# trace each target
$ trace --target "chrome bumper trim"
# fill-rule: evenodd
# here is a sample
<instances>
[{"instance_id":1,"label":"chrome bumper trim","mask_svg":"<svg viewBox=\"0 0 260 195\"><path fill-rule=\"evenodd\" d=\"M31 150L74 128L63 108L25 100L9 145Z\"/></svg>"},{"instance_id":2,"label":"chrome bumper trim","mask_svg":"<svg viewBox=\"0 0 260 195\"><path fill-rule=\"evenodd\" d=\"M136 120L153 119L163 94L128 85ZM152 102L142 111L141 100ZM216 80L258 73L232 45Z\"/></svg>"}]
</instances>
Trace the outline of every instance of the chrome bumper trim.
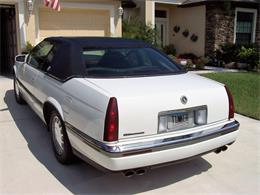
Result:
<instances>
[{"instance_id":1,"label":"chrome bumper trim","mask_svg":"<svg viewBox=\"0 0 260 195\"><path fill-rule=\"evenodd\" d=\"M190 134L179 136L175 136L161 139L157 139L146 141L130 143L115 143L109 144L98 141L90 137L81 131L77 129L68 123L65 123L67 130L68 130L75 135L81 140L93 148L109 156L115 157L122 156L131 155L148 152L152 152L162 150L176 148L197 143L211 139L216 138L221 136L238 130L239 126L239 121L231 121L226 124L220 128L213 130L209 128L205 130Z\"/></svg>"}]
</instances>

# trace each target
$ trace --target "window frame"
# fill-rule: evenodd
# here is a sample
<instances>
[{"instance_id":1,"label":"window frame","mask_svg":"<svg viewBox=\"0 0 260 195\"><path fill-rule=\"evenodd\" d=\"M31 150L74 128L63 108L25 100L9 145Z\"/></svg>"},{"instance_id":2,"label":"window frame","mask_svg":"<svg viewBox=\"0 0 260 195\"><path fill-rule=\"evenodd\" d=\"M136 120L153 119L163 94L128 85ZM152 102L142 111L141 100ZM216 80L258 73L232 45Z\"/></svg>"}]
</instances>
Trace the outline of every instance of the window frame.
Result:
<instances>
[{"instance_id":1,"label":"window frame","mask_svg":"<svg viewBox=\"0 0 260 195\"><path fill-rule=\"evenodd\" d=\"M236 13L240 12L249 13L253 13L253 26L251 34L252 33L251 43L255 43L256 37L256 31L257 15L257 9L249 8L242 8L238 7L235 9L235 13L234 30L234 38L233 43L236 44L236 40L237 36L236 37L237 31L236 32L237 28L237 16L238 14Z\"/></svg>"}]
</instances>

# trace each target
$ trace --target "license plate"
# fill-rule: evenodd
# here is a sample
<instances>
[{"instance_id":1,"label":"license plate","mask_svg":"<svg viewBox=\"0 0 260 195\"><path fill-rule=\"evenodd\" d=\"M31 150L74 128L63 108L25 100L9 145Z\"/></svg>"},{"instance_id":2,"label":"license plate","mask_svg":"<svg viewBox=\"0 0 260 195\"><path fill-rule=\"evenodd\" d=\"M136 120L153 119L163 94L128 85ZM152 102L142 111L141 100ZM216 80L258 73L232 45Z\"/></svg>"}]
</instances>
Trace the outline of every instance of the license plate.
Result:
<instances>
[{"instance_id":1,"label":"license plate","mask_svg":"<svg viewBox=\"0 0 260 195\"><path fill-rule=\"evenodd\" d=\"M158 132L161 133L182 130L192 128L196 126L203 125L207 123L207 106L198 106L200 107L196 107L178 110L168 111L163 111L159 113Z\"/></svg>"},{"instance_id":2,"label":"license plate","mask_svg":"<svg viewBox=\"0 0 260 195\"><path fill-rule=\"evenodd\" d=\"M167 123L167 129L175 129L177 127L183 126L187 126L189 123L189 116L187 112L182 112L178 113L175 113L168 117L166 118L168 118Z\"/></svg>"}]
</instances>

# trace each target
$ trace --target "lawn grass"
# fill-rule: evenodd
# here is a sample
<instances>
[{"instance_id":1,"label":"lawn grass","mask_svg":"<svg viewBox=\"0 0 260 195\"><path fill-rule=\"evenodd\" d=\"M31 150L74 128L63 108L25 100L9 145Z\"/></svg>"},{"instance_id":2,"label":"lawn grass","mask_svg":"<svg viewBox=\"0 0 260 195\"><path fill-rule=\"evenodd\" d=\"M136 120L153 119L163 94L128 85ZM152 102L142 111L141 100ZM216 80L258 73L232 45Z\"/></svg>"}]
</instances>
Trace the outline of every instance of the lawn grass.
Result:
<instances>
[{"instance_id":1,"label":"lawn grass","mask_svg":"<svg viewBox=\"0 0 260 195\"><path fill-rule=\"evenodd\" d=\"M230 90L232 94L234 99L235 109L236 113L237 113L254 118L260 120L260 74L258 73L210 73L208 74L204 74L200 75L206 77L217 81L227 85Z\"/></svg>"}]
</instances>

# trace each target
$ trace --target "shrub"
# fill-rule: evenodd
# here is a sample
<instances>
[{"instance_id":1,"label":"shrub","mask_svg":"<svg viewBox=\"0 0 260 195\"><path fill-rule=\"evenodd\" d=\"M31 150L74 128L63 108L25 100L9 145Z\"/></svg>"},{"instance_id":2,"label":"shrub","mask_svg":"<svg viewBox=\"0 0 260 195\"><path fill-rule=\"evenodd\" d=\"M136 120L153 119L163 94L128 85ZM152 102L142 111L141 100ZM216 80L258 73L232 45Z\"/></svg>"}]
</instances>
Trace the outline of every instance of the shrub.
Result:
<instances>
[{"instance_id":1,"label":"shrub","mask_svg":"<svg viewBox=\"0 0 260 195\"><path fill-rule=\"evenodd\" d=\"M194 65L191 59L189 59L188 58L187 63L185 67L186 70L192 70L194 67Z\"/></svg>"},{"instance_id":2,"label":"shrub","mask_svg":"<svg viewBox=\"0 0 260 195\"><path fill-rule=\"evenodd\" d=\"M22 52L23 54L27 54L30 53L30 52L33 48L34 47L31 43L27 41L26 44L26 45Z\"/></svg>"},{"instance_id":3,"label":"shrub","mask_svg":"<svg viewBox=\"0 0 260 195\"><path fill-rule=\"evenodd\" d=\"M175 56L176 54L176 50L174 45L173 44L169 44L171 45L168 45L162 48L164 52L168 55L172 55Z\"/></svg>"},{"instance_id":4,"label":"shrub","mask_svg":"<svg viewBox=\"0 0 260 195\"><path fill-rule=\"evenodd\" d=\"M249 69L255 69L253 68L257 67L257 65L259 62L259 55L256 48L247 48L244 46L242 46L238 54L239 61L243 63L247 63L249 65Z\"/></svg>"},{"instance_id":5,"label":"shrub","mask_svg":"<svg viewBox=\"0 0 260 195\"><path fill-rule=\"evenodd\" d=\"M177 57L183 59L188 59L192 60L193 63L196 64L196 61L199 59L195 54L191 53L183 53L185 54L181 54Z\"/></svg>"},{"instance_id":6,"label":"shrub","mask_svg":"<svg viewBox=\"0 0 260 195\"><path fill-rule=\"evenodd\" d=\"M157 32L151 25L146 25L143 23L137 18L130 18L128 19L123 21L122 29L123 31L123 36L124 38L128 38L142 40L154 45L155 46L157 46L156 40Z\"/></svg>"},{"instance_id":7,"label":"shrub","mask_svg":"<svg viewBox=\"0 0 260 195\"><path fill-rule=\"evenodd\" d=\"M171 55L168 55L175 63L180 64L180 60L175 56L170 54Z\"/></svg>"},{"instance_id":8,"label":"shrub","mask_svg":"<svg viewBox=\"0 0 260 195\"><path fill-rule=\"evenodd\" d=\"M181 59L176 57L177 56L169 55L168 55L173 61L183 67L184 69L189 70L193 70L195 66L191 59L185 59L186 61L186 65L181 64Z\"/></svg>"},{"instance_id":9,"label":"shrub","mask_svg":"<svg viewBox=\"0 0 260 195\"><path fill-rule=\"evenodd\" d=\"M258 63L259 63L259 46L256 44L239 45L239 44L226 43L219 46L219 50L218 48L215 52L215 56L211 59L216 59L218 64L221 65L225 64L229 64L233 62L238 63L244 63L248 65L250 69L252 69L256 68Z\"/></svg>"},{"instance_id":10,"label":"shrub","mask_svg":"<svg viewBox=\"0 0 260 195\"><path fill-rule=\"evenodd\" d=\"M195 65L196 67L196 69L204 69L205 65L207 65L210 61L211 60L207 57L200 57L197 61Z\"/></svg>"},{"instance_id":11,"label":"shrub","mask_svg":"<svg viewBox=\"0 0 260 195\"><path fill-rule=\"evenodd\" d=\"M216 59L219 61L223 61L225 63L235 62L237 60L237 56L239 52L240 46L235 44L229 43L224 43L226 44L222 44L218 47L220 48L216 50Z\"/></svg>"}]
</instances>

